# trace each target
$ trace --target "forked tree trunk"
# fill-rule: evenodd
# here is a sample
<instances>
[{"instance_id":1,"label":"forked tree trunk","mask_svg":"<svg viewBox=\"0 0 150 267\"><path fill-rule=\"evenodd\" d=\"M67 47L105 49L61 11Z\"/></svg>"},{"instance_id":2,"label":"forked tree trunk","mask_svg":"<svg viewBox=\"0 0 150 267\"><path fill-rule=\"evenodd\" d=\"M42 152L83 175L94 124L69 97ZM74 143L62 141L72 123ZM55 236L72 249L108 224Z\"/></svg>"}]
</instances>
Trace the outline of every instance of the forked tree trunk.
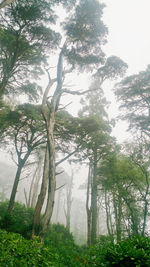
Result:
<instances>
[{"instance_id":1,"label":"forked tree trunk","mask_svg":"<svg viewBox=\"0 0 150 267\"><path fill-rule=\"evenodd\" d=\"M48 131L48 143L49 161L49 176L48 174L49 179L48 184L48 194L47 203L44 215L41 221L42 228L41 233L43 234L47 228L48 225L50 221L52 214L54 205L54 201L56 186L56 175L55 156L55 148L54 133L55 115L53 111L52 111L50 115L50 121Z\"/></svg>"},{"instance_id":2,"label":"forked tree trunk","mask_svg":"<svg viewBox=\"0 0 150 267\"><path fill-rule=\"evenodd\" d=\"M39 194L37 202L35 208L33 220L33 226L32 235L37 234L39 233L40 227L40 218L41 212L44 202L46 196L48 180L49 170L49 150L47 145L46 149L44 163L43 177L41 187L40 194Z\"/></svg>"},{"instance_id":3,"label":"forked tree trunk","mask_svg":"<svg viewBox=\"0 0 150 267\"><path fill-rule=\"evenodd\" d=\"M34 208L35 208L36 202L37 197L38 193L39 184L41 176L41 165L39 165L37 171L35 182L33 186L32 196L31 201L31 207Z\"/></svg>"}]
</instances>

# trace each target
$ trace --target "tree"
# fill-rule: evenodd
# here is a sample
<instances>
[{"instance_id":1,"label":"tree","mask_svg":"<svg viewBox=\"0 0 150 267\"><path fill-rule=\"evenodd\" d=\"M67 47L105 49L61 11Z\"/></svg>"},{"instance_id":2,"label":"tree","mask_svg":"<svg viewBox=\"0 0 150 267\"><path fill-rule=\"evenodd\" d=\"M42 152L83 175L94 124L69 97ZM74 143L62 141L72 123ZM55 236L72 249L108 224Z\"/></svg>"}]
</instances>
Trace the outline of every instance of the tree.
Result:
<instances>
[{"instance_id":1,"label":"tree","mask_svg":"<svg viewBox=\"0 0 150 267\"><path fill-rule=\"evenodd\" d=\"M148 136L150 136L149 132L150 132L149 124L150 106L150 92L149 88L150 78L150 65L148 65L146 70L142 71L137 74L129 76L124 79L118 84L117 84L115 88L115 92L118 98L121 102L120 109L124 110L125 111L121 116L121 118L126 120L130 123L129 127L130 129L142 132Z\"/></svg>"},{"instance_id":2,"label":"tree","mask_svg":"<svg viewBox=\"0 0 150 267\"><path fill-rule=\"evenodd\" d=\"M85 147L89 150L87 153L89 160L89 174L88 178L87 199L86 207L87 211L88 231L88 245L90 242L95 243L96 239L97 219L97 198L98 194L97 187L97 165L100 160L110 152L113 146L114 140L110 136L111 128L105 108L108 104L104 96L103 91L101 87L104 81L108 79L114 79L119 76L123 75L127 67L127 66L121 59L114 56L110 56L106 61L104 65L98 69L94 75L93 80L91 85L92 91L87 94L85 100L82 100L83 107L82 111L79 112L80 116L88 116L92 118L97 124L97 129L90 133L89 134L88 141L82 138L86 142ZM91 185L91 208L88 207L90 187ZM90 230L91 232L91 238L90 235ZM88 102L90 104L85 104Z\"/></svg>"},{"instance_id":3,"label":"tree","mask_svg":"<svg viewBox=\"0 0 150 267\"><path fill-rule=\"evenodd\" d=\"M23 0L15 1L11 5L6 7L5 12L1 12L0 17L0 25L1 23L0 32L0 73L1 77L0 88L0 98L5 94L13 95L15 93L24 94L28 94L33 100L33 96L38 96L38 91L39 87L35 81L39 76L42 72L40 64L42 63L46 64L46 57L45 57L47 50L54 50L58 46L59 40L60 35L51 29L51 25L55 22L55 18L54 13L49 2L45 0L38 1L30 0L31 1Z\"/></svg>"},{"instance_id":4,"label":"tree","mask_svg":"<svg viewBox=\"0 0 150 267\"><path fill-rule=\"evenodd\" d=\"M101 19L103 7L98 1L84 0L77 3L76 8L72 10L71 14L63 24L65 35L64 42L60 51L59 52L57 67L57 77L52 79L48 71L48 75L49 81L43 96L42 107L42 113L45 120L47 132L47 147L45 157L43 181L41 190L35 210L34 223L34 229L41 225L42 225L42 232L46 229L51 217L53 209L56 184L55 161L55 138L54 134L55 120L55 114L58 110L61 96L63 93L76 94L80 94L80 92L73 91L63 88L63 84L66 73L71 72L75 67L85 69L93 68L102 63L104 56L101 49L101 44L106 40L107 29L104 25ZM48 188L48 196L47 203L44 215L40 223L40 214L45 196L45 191L47 187L47 182L49 179ZM49 95L50 89L56 84L53 95L51 95L51 100L47 103L47 98ZM64 71L64 68L63 59L70 64L70 68ZM47 104L49 108L49 113L48 111Z\"/></svg>"},{"instance_id":5,"label":"tree","mask_svg":"<svg viewBox=\"0 0 150 267\"><path fill-rule=\"evenodd\" d=\"M122 154L118 153L108 157L103 161L99 167L98 173L99 177L99 183L104 191L105 196L109 197L111 212L108 213L108 203L109 202L105 201L106 207L106 218L107 220L108 234L112 224L111 222L115 220L115 232L117 240L121 240L124 236L128 235L128 236L140 234L143 235L143 228L145 232L145 212L147 209L147 188L147 176L149 175L141 161L138 166L138 154L135 149L134 152L127 155ZM112 218L112 213L114 214Z\"/></svg>"},{"instance_id":6,"label":"tree","mask_svg":"<svg viewBox=\"0 0 150 267\"><path fill-rule=\"evenodd\" d=\"M12 144L15 148L15 150L17 157L17 170L9 202L8 211L11 212L13 208L14 203L18 185L20 178L22 170L29 157L38 146L45 143L45 132L44 121L41 112L41 107L29 104L24 104L17 107L14 111L10 109L5 117L6 120L4 124L3 133L3 138L4 142L12 142Z\"/></svg>"},{"instance_id":7,"label":"tree","mask_svg":"<svg viewBox=\"0 0 150 267\"><path fill-rule=\"evenodd\" d=\"M73 181L74 175L73 168L72 170L70 180L66 187L66 200L64 204L66 205L64 205L64 209L66 220L66 227L70 233L70 228L71 212L71 208L73 199L72 196Z\"/></svg>"}]
</instances>

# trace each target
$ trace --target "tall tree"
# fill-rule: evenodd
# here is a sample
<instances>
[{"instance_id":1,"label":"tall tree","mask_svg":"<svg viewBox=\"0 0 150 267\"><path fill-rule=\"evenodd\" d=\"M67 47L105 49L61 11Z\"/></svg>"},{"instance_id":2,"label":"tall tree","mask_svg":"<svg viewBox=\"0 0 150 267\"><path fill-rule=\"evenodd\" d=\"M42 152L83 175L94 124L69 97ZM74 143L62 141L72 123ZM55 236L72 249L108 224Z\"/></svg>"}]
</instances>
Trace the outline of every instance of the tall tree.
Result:
<instances>
[{"instance_id":1,"label":"tall tree","mask_svg":"<svg viewBox=\"0 0 150 267\"><path fill-rule=\"evenodd\" d=\"M48 50L54 50L58 45L60 39L60 35L51 29L51 25L55 23L55 16L51 6L50 2L45 0L38 1L30 0L31 1L23 0L15 1L10 5L5 7L5 12L0 12L0 25L1 23L0 32L0 73L1 77L0 86L0 98L5 94L12 94L14 97L14 93L25 94L29 93L32 97L38 95L38 87L36 83L37 79L41 73L41 63L46 63L46 59L45 55Z\"/></svg>"},{"instance_id":2,"label":"tall tree","mask_svg":"<svg viewBox=\"0 0 150 267\"><path fill-rule=\"evenodd\" d=\"M59 53L57 67L57 73L56 78L51 78L48 72L49 81L43 97L42 106L42 112L45 120L47 132L47 146L45 158L43 181L41 190L35 210L34 223L34 230L40 223L42 226L42 232L46 229L51 217L53 209L56 184L55 161L55 138L54 134L55 118L55 113L57 112L59 105L62 93L77 94L81 93L72 90L64 89L63 85L65 74L71 71L75 68L81 68L84 70L96 67L103 62L104 53L102 53L101 46L106 40L107 29L104 25L101 19L103 7L97 0L92 1L90 0L78 1L76 5L72 10L71 14L63 24L65 36L64 39L65 40ZM47 181L49 179L48 188L48 197L45 212L41 222L39 222L39 216L44 199L45 192ZM49 95L50 89L56 84L53 95L52 93L50 103L46 102ZM70 68L64 71L65 62L70 64ZM47 103L50 107L48 112Z\"/></svg>"},{"instance_id":3,"label":"tall tree","mask_svg":"<svg viewBox=\"0 0 150 267\"><path fill-rule=\"evenodd\" d=\"M3 141L8 142L14 146L17 158L17 170L11 194L8 209L9 213L12 211L19 182L22 170L29 157L34 150L40 145L45 143L45 136L44 121L41 112L41 107L29 104L24 104L19 106L15 110L11 110L7 112L7 116L5 116L6 122L5 120L3 131L2 138L3 136Z\"/></svg>"},{"instance_id":4,"label":"tall tree","mask_svg":"<svg viewBox=\"0 0 150 267\"><path fill-rule=\"evenodd\" d=\"M91 208L88 207L88 200L87 198L87 205L88 229L89 234L91 228L91 239L88 234L88 245L90 242L95 243L96 239L97 219L97 198L98 194L97 187L97 165L101 158L111 151L111 142L113 144L113 139L109 136L111 129L110 123L109 123L107 114L105 109L108 104L106 100L102 89L102 85L106 79L114 79L124 74L127 66L120 58L114 56L110 56L105 62L104 66L100 67L93 76L93 80L91 85L92 91L89 92L84 100L82 100L83 107L82 111L79 112L80 116L89 116L95 120L99 126L92 134L89 134L90 138L88 142L86 139L87 146L89 149L88 155L89 155L90 176L88 184L87 197L88 198L89 188L89 183L91 179ZM89 222L91 221L91 227Z\"/></svg>"}]
</instances>

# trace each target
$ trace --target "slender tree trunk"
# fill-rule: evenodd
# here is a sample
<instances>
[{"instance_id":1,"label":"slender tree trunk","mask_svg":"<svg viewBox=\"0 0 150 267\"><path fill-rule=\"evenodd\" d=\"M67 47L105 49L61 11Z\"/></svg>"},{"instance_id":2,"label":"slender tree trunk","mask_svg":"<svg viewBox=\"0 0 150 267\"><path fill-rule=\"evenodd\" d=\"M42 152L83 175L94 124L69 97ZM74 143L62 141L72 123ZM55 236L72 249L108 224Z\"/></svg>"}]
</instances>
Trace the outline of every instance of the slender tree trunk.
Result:
<instances>
[{"instance_id":1,"label":"slender tree trunk","mask_svg":"<svg viewBox=\"0 0 150 267\"><path fill-rule=\"evenodd\" d=\"M87 245L90 246L91 244L91 206L89 209L89 198L90 194L91 178L91 167L89 162L89 167L88 178L87 189L86 200L86 204L87 220Z\"/></svg>"},{"instance_id":2,"label":"slender tree trunk","mask_svg":"<svg viewBox=\"0 0 150 267\"><path fill-rule=\"evenodd\" d=\"M92 185L91 200L91 207L92 217L92 221L91 238L91 242L93 245L96 241L96 236L97 232L96 234L97 228L97 155L96 152L94 156L93 169Z\"/></svg>"},{"instance_id":3,"label":"slender tree trunk","mask_svg":"<svg viewBox=\"0 0 150 267\"><path fill-rule=\"evenodd\" d=\"M73 199L72 198L72 193L73 181L74 173L73 175L73 171L72 169L71 180L66 189L66 208L65 212L66 220L66 227L69 232L70 232L70 228L71 214L71 208Z\"/></svg>"},{"instance_id":4,"label":"slender tree trunk","mask_svg":"<svg viewBox=\"0 0 150 267\"><path fill-rule=\"evenodd\" d=\"M59 220L58 221L59 217L60 205L61 201L60 203L62 191L61 188L59 191L58 189L57 198L57 204L56 215L55 220L57 224Z\"/></svg>"},{"instance_id":5,"label":"slender tree trunk","mask_svg":"<svg viewBox=\"0 0 150 267\"><path fill-rule=\"evenodd\" d=\"M120 200L121 201L120 197L118 197L117 201L113 192L113 203L115 216L116 232L117 241L120 241L121 239L121 204Z\"/></svg>"},{"instance_id":6,"label":"slender tree trunk","mask_svg":"<svg viewBox=\"0 0 150 267\"><path fill-rule=\"evenodd\" d=\"M40 180L41 176L42 161L39 161L36 174L35 182L34 182L32 195L31 202L31 207L34 208L35 208L37 198L39 185Z\"/></svg>"},{"instance_id":7,"label":"slender tree trunk","mask_svg":"<svg viewBox=\"0 0 150 267\"><path fill-rule=\"evenodd\" d=\"M143 171L145 175L146 181L146 190L144 198L144 217L142 231L142 235L144 236L145 234L146 224L148 212L148 207L149 203L147 198L149 193L149 179L147 171L144 169Z\"/></svg>"},{"instance_id":8,"label":"slender tree trunk","mask_svg":"<svg viewBox=\"0 0 150 267\"><path fill-rule=\"evenodd\" d=\"M123 198L130 212L131 223L132 235L137 235L139 234L138 225L139 221L138 223L138 217L136 216L136 212L137 212L135 208L136 207L131 206L130 200L129 202L124 196Z\"/></svg>"},{"instance_id":9,"label":"slender tree trunk","mask_svg":"<svg viewBox=\"0 0 150 267\"><path fill-rule=\"evenodd\" d=\"M55 116L54 111L51 111L49 122L48 135L48 143L49 161L49 173L48 178L49 176L48 187L48 194L47 203L44 215L41 221L42 229L41 233L44 233L50 221L52 214L54 205L54 201L56 186L56 174L55 155L55 147L54 132Z\"/></svg>"},{"instance_id":10,"label":"slender tree trunk","mask_svg":"<svg viewBox=\"0 0 150 267\"><path fill-rule=\"evenodd\" d=\"M31 153L31 152L29 149L26 155L25 155L23 159L19 159L18 161L18 163L19 161L18 166L14 182L10 198L8 208L8 209L9 214L12 210L14 205L16 195L19 182L20 176L21 176L21 172L28 158Z\"/></svg>"},{"instance_id":11,"label":"slender tree trunk","mask_svg":"<svg viewBox=\"0 0 150 267\"><path fill-rule=\"evenodd\" d=\"M146 225L148 210L148 204L149 204L147 199L145 199L144 212L144 218L142 230L142 236L146 235L145 234Z\"/></svg>"},{"instance_id":12,"label":"slender tree trunk","mask_svg":"<svg viewBox=\"0 0 150 267\"><path fill-rule=\"evenodd\" d=\"M35 208L33 220L33 228L32 235L37 234L39 233L40 227L40 218L41 212L44 202L46 195L48 181L49 169L49 150L47 145L45 153L44 167L43 176L41 187L40 194L39 194L37 202Z\"/></svg>"},{"instance_id":13,"label":"slender tree trunk","mask_svg":"<svg viewBox=\"0 0 150 267\"><path fill-rule=\"evenodd\" d=\"M16 195L19 182L19 181L21 174L22 169L24 165L21 159L19 166L18 164L18 166L14 182L10 198L8 208L8 209L9 214L12 210L14 205Z\"/></svg>"},{"instance_id":14,"label":"slender tree trunk","mask_svg":"<svg viewBox=\"0 0 150 267\"><path fill-rule=\"evenodd\" d=\"M107 191L105 189L105 202L106 216L106 221L108 234L111 236L110 224L109 223L110 221L109 216L110 218L108 203L107 195Z\"/></svg>"}]
</instances>

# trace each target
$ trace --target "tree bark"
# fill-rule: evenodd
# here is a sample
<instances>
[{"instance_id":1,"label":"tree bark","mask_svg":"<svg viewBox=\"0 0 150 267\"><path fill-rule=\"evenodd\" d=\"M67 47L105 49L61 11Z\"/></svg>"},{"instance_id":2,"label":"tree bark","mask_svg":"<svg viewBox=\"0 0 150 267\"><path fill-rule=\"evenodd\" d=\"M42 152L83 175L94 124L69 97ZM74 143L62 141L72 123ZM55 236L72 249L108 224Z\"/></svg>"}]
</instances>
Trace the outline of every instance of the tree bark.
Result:
<instances>
[{"instance_id":1,"label":"tree bark","mask_svg":"<svg viewBox=\"0 0 150 267\"><path fill-rule=\"evenodd\" d=\"M21 174L22 169L24 165L22 160L21 160L18 166L14 182L10 198L8 207L8 211L9 213L11 212L13 208L16 195L19 182L19 181Z\"/></svg>"},{"instance_id":2,"label":"tree bark","mask_svg":"<svg viewBox=\"0 0 150 267\"><path fill-rule=\"evenodd\" d=\"M15 0L6 0L2 1L2 3L0 5L0 9L1 9L8 5L13 3Z\"/></svg>"},{"instance_id":3,"label":"tree bark","mask_svg":"<svg viewBox=\"0 0 150 267\"><path fill-rule=\"evenodd\" d=\"M43 178L42 181L40 192L35 208L33 220L33 226L32 235L37 234L39 233L40 227L40 218L41 212L44 202L46 195L48 181L49 169L49 154L48 145L46 148L44 164Z\"/></svg>"},{"instance_id":4,"label":"tree bark","mask_svg":"<svg viewBox=\"0 0 150 267\"><path fill-rule=\"evenodd\" d=\"M110 228L110 221L109 216L110 218L108 203L107 195L107 191L105 189L105 202L106 216L106 220L108 235L111 236L112 234Z\"/></svg>"},{"instance_id":5,"label":"tree bark","mask_svg":"<svg viewBox=\"0 0 150 267\"><path fill-rule=\"evenodd\" d=\"M21 176L21 172L26 162L32 151L30 150L28 150L28 151L25 155L23 159L19 158L19 154L18 157L18 166L14 182L10 198L8 207L8 211L10 214L12 210L14 205L16 195L19 182L20 176Z\"/></svg>"},{"instance_id":6,"label":"tree bark","mask_svg":"<svg viewBox=\"0 0 150 267\"><path fill-rule=\"evenodd\" d=\"M91 201L91 205L92 221L91 238L91 242L93 245L96 241L97 224L97 153L95 153L94 156L93 168L92 183Z\"/></svg>"},{"instance_id":7,"label":"tree bark","mask_svg":"<svg viewBox=\"0 0 150 267\"><path fill-rule=\"evenodd\" d=\"M90 246L91 244L91 206L89 209L89 198L90 194L91 178L91 167L89 162L89 167L88 178L87 189L86 200L86 204L87 220L87 245Z\"/></svg>"},{"instance_id":8,"label":"tree bark","mask_svg":"<svg viewBox=\"0 0 150 267\"><path fill-rule=\"evenodd\" d=\"M50 117L48 132L48 144L49 162L49 170L48 179L49 177L48 186L48 194L47 203L44 215L41 221L42 229L41 233L43 234L47 228L48 225L50 221L52 214L54 205L54 201L56 186L56 175L55 156L55 150L54 131L54 127L55 121L54 112L51 112Z\"/></svg>"},{"instance_id":9,"label":"tree bark","mask_svg":"<svg viewBox=\"0 0 150 267\"><path fill-rule=\"evenodd\" d=\"M71 208L73 199L72 198L72 192L73 180L74 174L72 169L71 180L66 189L66 208L65 212L66 220L66 228L70 233L70 229L71 213Z\"/></svg>"}]
</instances>

